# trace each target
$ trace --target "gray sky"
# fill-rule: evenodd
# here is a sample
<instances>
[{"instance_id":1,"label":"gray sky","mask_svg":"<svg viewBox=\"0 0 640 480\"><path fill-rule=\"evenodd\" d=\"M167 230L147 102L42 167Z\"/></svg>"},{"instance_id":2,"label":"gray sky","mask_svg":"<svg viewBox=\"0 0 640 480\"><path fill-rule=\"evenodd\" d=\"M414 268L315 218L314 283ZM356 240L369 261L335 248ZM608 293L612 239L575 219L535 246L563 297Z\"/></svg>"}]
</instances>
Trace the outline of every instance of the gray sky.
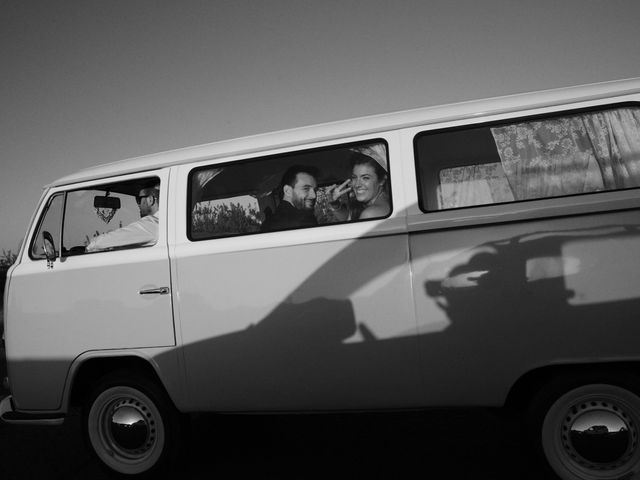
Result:
<instances>
[{"instance_id":1,"label":"gray sky","mask_svg":"<svg viewBox=\"0 0 640 480\"><path fill-rule=\"evenodd\" d=\"M532 2L509 0L460 1L450 0L394 1L306 0L207 1L65 0L58 1L0 0L0 164L0 248L17 250L44 184L78 169L120 159L217 140L352 117L491 96L640 76L640 3L636 0L539 0Z\"/></svg>"}]
</instances>

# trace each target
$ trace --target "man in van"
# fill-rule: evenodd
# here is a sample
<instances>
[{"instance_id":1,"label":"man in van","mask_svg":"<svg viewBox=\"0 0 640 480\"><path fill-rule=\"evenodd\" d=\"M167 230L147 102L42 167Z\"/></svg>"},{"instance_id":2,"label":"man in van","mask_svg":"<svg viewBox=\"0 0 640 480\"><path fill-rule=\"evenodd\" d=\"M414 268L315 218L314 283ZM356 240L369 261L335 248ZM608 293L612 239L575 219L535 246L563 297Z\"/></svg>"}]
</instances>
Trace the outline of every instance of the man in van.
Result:
<instances>
[{"instance_id":1,"label":"man in van","mask_svg":"<svg viewBox=\"0 0 640 480\"><path fill-rule=\"evenodd\" d=\"M316 202L317 176L315 169L307 166L294 165L286 170L281 181L282 199L275 212L262 223L261 231L271 231L314 226L318 224L314 212L314 207Z\"/></svg>"},{"instance_id":2,"label":"man in van","mask_svg":"<svg viewBox=\"0 0 640 480\"><path fill-rule=\"evenodd\" d=\"M156 242L158 235L159 183L150 187L141 189L136 197L141 218L124 227L105 233L94 238L86 247L86 252L94 252L116 247L131 246L135 245L140 246L152 245Z\"/></svg>"}]
</instances>

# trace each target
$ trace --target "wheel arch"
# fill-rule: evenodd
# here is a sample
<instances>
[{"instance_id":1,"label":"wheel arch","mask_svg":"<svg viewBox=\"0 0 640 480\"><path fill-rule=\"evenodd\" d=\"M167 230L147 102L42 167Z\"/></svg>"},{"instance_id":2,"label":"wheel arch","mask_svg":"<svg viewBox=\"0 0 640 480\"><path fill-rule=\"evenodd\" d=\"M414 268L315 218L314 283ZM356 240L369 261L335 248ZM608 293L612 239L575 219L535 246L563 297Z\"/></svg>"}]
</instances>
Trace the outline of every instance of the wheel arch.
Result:
<instances>
[{"instance_id":1,"label":"wheel arch","mask_svg":"<svg viewBox=\"0 0 640 480\"><path fill-rule=\"evenodd\" d=\"M519 377L510 389L505 400L504 406L507 410L516 411L523 411L541 388L557 380L574 378L577 384L586 379L599 379L604 382L608 380L614 382L621 375L636 375L640 380L640 361L623 361L619 362L588 362L546 365L530 370Z\"/></svg>"},{"instance_id":2,"label":"wheel arch","mask_svg":"<svg viewBox=\"0 0 640 480\"><path fill-rule=\"evenodd\" d=\"M86 396L99 379L112 372L120 370L125 370L138 373L153 381L164 390L168 397L173 401L170 394L157 370L157 366L151 359L136 352L122 352L106 354L102 352L76 359L70 371L65 403L69 407L75 407L80 406Z\"/></svg>"}]
</instances>

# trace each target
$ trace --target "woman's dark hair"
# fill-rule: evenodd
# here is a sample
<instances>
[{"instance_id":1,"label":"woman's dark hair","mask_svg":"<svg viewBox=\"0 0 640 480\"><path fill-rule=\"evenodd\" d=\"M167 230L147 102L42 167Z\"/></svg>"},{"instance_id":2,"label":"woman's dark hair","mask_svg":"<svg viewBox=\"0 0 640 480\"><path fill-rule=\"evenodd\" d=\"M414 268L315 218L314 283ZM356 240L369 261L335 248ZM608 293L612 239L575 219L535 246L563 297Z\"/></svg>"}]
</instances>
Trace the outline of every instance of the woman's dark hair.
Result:
<instances>
[{"instance_id":1,"label":"woman's dark hair","mask_svg":"<svg viewBox=\"0 0 640 480\"><path fill-rule=\"evenodd\" d=\"M355 152L350 156L350 162L352 170L357 165L367 165L371 166L374 170L379 180L387 179L387 173L385 169L375 160L371 157L363 153Z\"/></svg>"}]
</instances>

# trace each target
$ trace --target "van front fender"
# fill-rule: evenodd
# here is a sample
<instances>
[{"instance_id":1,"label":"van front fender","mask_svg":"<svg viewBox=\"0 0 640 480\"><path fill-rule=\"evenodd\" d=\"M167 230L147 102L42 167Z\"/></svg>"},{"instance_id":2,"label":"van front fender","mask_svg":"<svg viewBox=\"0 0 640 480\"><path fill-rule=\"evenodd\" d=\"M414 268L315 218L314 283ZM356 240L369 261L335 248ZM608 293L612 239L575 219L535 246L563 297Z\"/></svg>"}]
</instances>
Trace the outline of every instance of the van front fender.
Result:
<instances>
[{"instance_id":1,"label":"van front fender","mask_svg":"<svg viewBox=\"0 0 640 480\"><path fill-rule=\"evenodd\" d=\"M92 385L105 375L116 370L124 369L137 371L147 376L164 388L178 410L184 410L186 405L184 375L175 347L154 347L156 348L87 351L76 357L70 366L65 385L61 408L62 412L67 413L71 407L81 405Z\"/></svg>"}]
</instances>

